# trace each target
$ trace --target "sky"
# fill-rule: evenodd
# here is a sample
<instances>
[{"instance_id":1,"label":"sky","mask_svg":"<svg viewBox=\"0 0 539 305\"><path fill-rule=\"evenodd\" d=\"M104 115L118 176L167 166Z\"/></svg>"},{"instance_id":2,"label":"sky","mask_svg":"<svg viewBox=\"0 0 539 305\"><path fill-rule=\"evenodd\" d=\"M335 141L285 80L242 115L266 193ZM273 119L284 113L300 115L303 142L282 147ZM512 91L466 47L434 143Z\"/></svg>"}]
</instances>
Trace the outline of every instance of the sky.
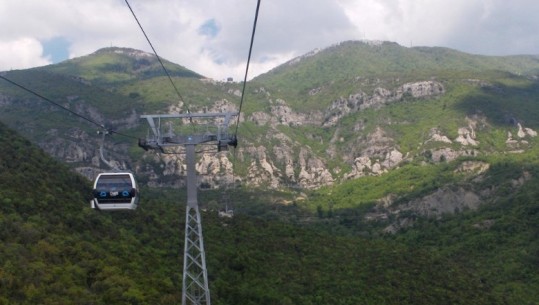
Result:
<instances>
[{"instance_id":1,"label":"sky","mask_svg":"<svg viewBox=\"0 0 539 305\"><path fill-rule=\"evenodd\" d=\"M440 46L475 54L496 55L539 54L539 1L534 0L278 0L261 0L248 80L292 59L316 49L322 49L346 40L379 40L396 42L403 46ZM23 69L51 64L90 54L104 47L127 47L154 53L124 0L0 0L0 71ZM231 77L236 81L243 81L257 0L127 0L159 56L210 78L221 80Z\"/></svg>"}]
</instances>

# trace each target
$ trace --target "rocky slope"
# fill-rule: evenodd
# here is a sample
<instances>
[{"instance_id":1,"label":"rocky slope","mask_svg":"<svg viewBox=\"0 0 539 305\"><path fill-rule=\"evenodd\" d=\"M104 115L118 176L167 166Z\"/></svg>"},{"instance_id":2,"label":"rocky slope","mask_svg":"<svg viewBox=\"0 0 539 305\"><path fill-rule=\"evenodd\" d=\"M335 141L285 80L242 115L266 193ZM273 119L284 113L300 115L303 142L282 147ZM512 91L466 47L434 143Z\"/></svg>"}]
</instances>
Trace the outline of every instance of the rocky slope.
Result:
<instances>
[{"instance_id":1,"label":"rocky slope","mask_svg":"<svg viewBox=\"0 0 539 305\"><path fill-rule=\"evenodd\" d=\"M390 43L345 43L298 58L248 83L246 100L249 106L240 116L238 148L225 152L200 153L197 166L201 188L217 188L235 183L252 187L316 189L365 176L381 175L408 162L424 162L425 165L451 161L464 156L470 157L500 153L523 153L534 146L538 125L533 118L536 110L524 110L537 96L535 75L524 74L525 64L508 65L518 60L475 56L433 48L406 48ZM159 113L176 113L184 111L187 105L160 93L161 84L167 83L165 79L159 79L153 62L139 52L108 49L61 65L19 72L21 80L34 78L33 85L39 89L53 87L51 78L40 75L69 75L53 80L58 84L51 93L65 107L98 122L138 137L145 137L147 125L139 116L149 111ZM97 128L88 126L32 96L18 93L4 83L0 88L0 118L39 144L46 152L70 164L78 171L91 178L106 167L99 157L100 136L95 134ZM185 166L183 153L166 155L139 150L133 140L114 135L103 143L107 159L123 168L134 170L142 182L153 187L180 187L184 185ZM237 111L241 84L214 82L178 67L177 80L190 88L189 98L198 100L201 104L188 104L191 112ZM377 217L386 217L411 210L428 216L466 208L474 208L486 196L484 190L460 188L439 190L423 198L378 212ZM91 73L85 71L80 64L96 56L110 56L119 62L117 66L92 67ZM50 114L51 122L41 125L42 113ZM533 71L532 59L523 56L521 60ZM503 70L507 66L521 71L517 74ZM123 76L115 78L107 72L111 69ZM332 67L331 73L316 73L326 67ZM39 109L23 120L29 108ZM105 71L102 78L95 77L95 71ZM15 72L4 72L5 77L15 77ZM502 69L492 73L486 66ZM362 57L370 57L373 61L368 64ZM461 60L466 64L453 64Z\"/></svg>"}]
</instances>

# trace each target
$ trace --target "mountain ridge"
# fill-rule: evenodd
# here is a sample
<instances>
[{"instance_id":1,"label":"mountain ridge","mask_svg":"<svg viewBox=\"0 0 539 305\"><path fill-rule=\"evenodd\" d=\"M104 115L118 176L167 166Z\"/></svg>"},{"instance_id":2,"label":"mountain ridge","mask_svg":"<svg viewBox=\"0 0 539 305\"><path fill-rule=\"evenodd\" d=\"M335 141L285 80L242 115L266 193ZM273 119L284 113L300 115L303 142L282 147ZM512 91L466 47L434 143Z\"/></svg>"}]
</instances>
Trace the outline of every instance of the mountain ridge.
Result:
<instances>
[{"instance_id":1,"label":"mountain ridge","mask_svg":"<svg viewBox=\"0 0 539 305\"><path fill-rule=\"evenodd\" d=\"M394 43L344 42L312 54L290 65L283 65L269 74L258 77L248 84L239 130L244 133L233 165L231 155L202 156L198 162L200 184L214 189L232 183L251 187L310 191L360 178L374 176L384 181L386 173L409 165L420 164L427 167L446 162L458 162L462 159L487 158L491 155L519 153L529 157L535 151L539 109L534 102L539 91L536 76L492 69L498 67L514 67L514 62L533 71L536 57L492 57L471 55L443 48L406 48ZM121 72L132 77L118 77L113 73L94 83L85 83L85 77L68 75L70 61L60 65L44 68L37 72L63 76L65 91L61 92L48 83L47 77L34 74L35 70L7 73L34 80L34 86L51 87L59 99L66 98L68 106L75 107L105 123L109 107L124 107L112 112L119 117L114 123L133 137L145 137L145 129L136 116L149 111L163 113L191 111L196 112L238 110L240 84L214 81L195 77L175 75L173 79L182 91L187 90L185 101L178 101L166 77L159 75L139 76L128 66ZM38 128L39 113L33 113L33 128L23 128L50 153L71 163L76 168L90 177L101 169L97 148L100 145L92 130L71 120L64 120L62 128ZM182 155L157 157L140 151L126 140L116 137L113 143L105 143L105 148L111 159L136 171L144 183L153 186L183 187L183 159ZM151 55L128 49L111 48L75 61L78 68L86 61L109 65L99 57L106 54L131 58L129 54L145 58ZM1 92L8 92L4 104L9 110L27 115L26 109L32 102L26 97L12 95L13 89L4 90L5 84ZM103 98L93 99L98 93L117 96L121 103L112 103ZM89 94L73 95L66 93L76 85ZM5 114L2 118L18 129L24 126ZM89 64L89 72L80 73L90 75L99 69ZM380 200L393 194L381 193ZM440 63L434 68L437 56ZM448 64L460 60L458 65Z\"/></svg>"},{"instance_id":2,"label":"mountain ridge","mask_svg":"<svg viewBox=\"0 0 539 305\"><path fill-rule=\"evenodd\" d=\"M311 82L323 83L340 78L354 78L359 73L376 76L382 73L401 74L407 76L414 74L422 78L427 78L437 73L451 71L466 71L497 70L523 74L536 74L539 66L539 56L535 55L509 56L496 56L474 55L447 48L437 47L404 47L394 42L382 41L377 42L367 41L346 41L326 48L314 51L293 59L252 80L272 83L272 77L285 78L288 85L291 80L287 75L280 74L300 73L304 76L309 75L324 76ZM313 73L313 67L306 71L294 72L303 69L305 60L315 62L311 65L328 73ZM297 86L297 82L292 82L293 86ZM338 60L334 67L333 60ZM289 68L294 65L294 69Z\"/></svg>"},{"instance_id":3,"label":"mountain ridge","mask_svg":"<svg viewBox=\"0 0 539 305\"><path fill-rule=\"evenodd\" d=\"M182 66L173 63L165 59L160 58L161 62L153 54L130 48L109 47L98 50L88 55L68 60L58 64L37 68L35 69L43 69L57 73L75 75L89 81L93 81L101 84L129 81L133 76L139 79L150 78L162 74L162 70L161 61L167 69L169 75L177 77L184 77L203 78L203 76ZM104 76L106 81L98 80Z\"/></svg>"}]
</instances>

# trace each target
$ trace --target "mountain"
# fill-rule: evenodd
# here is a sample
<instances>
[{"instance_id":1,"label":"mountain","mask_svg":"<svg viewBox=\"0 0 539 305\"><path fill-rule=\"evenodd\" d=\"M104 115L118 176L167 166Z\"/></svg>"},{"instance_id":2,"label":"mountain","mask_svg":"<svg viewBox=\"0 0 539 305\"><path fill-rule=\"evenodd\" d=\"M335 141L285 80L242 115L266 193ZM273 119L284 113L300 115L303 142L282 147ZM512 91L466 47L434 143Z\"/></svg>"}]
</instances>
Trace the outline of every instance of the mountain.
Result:
<instances>
[{"instance_id":1,"label":"mountain","mask_svg":"<svg viewBox=\"0 0 539 305\"><path fill-rule=\"evenodd\" d=\"M441 48L406 48L390 42L345 42L295 59L249 82L238 129L239 147L228 152L200 154L197 164L201 186L210 190L201 193L208 266L213 301L222 304L256 303L261 304L358 304L535 304L538 298L538 181L537 114L537 56L492 57L472 55ZM105 157L135 171L144 189L141 207L133 214L102 214L88 209L89 181L66 170L65 164L88 177L104 169L98 157L101 138L95 132L102 129L0 80L0 119L64 164L51 160L27 142L3 126L0 130L2 175L1 235L0 304L107 303L171 304L179 301L181 238L177 228L181 228L184 164L183 155L159 155L139 149L134 138L145 138L148 129L138 115L149 113L210 112L238 110L241 84L212 81L167 61L182 99L172 90L168 77L134 66L141 53L130 49L109 48L81 58L46 67L1 73L4 77L15 80L75 112L122 133L105 139ZM235 206L234 219L217 218L221 191L228 190ZM173 131L205 132L209 126L185 124ZM99 64L101 57L116 59L110 64ZM159 70L155 62L150 61L148 70ZM122 68L114 68L114 61L122 62Z\"/></svg>"},{"instance_id":2,"label":"mountain","mask_svg":"<svg viewBox=\"0 0 539 305\"><path fill-rule=\"evenodd\" d=\"M391 42L352 41L343 43L299 57L249 82L237 131L240 145L231 152L202 154L197 163L201 186L208 188L223 188L233 183L251 188L293 191L293 202L308 198L305 208L312 212L335 209L326 202L317 204L316 197L324 198L325 187L334 185L354 189L352 198L342 198L339 208L345 210L365 204L374 205L371 217L384 220L391 215L438 215L476 207L497 198L497 190L480 183L503 156L527 162L536 152L539 107L536 102L539 91L536 74L539 64L538 56L518 56L496 57L473 55L443 48L407 48ZM233 111L238 109L241 84L212 81L180 66L164 61L182 98L178 97L165 74L158 74L159 64L148 54L131 49L107 48L90 55L54 65L28 70L4 72L5 76L31 88L72 110L130 137L114 135L105 141L106 158L134 171L144 185L159 187L184 187L183 154L159 155L139 149L134 138L145 138L148 128L138 115L150 113L207 112ZM34 141L50 154L69 163L80 173L92 178L103 166L99 159L100 137L94 133L100 129L3 81L0 85L0 119ZM369 184L372 179L377 188L360 193L358 185ZM200 124L187 131L203 133L210 127ZM527 180L527 173L523 171L515 178L522 186ZM385 228L391 232L403 226L393 222ZM172 125L162 121L163 132ZM182 126L175 126L177 132L185 132ZM452 189L457 182L464 183L456 190ZM407 224L411 217L399 220ZM422 204L429 208L417 208Z\"/></svg>"},{"instance_id":3,"label":"mountain","mask_svg":"<svg viewBox=\"0 0 539 305\"><path fill-rule=\"evenodd\" d=\"M298 81L309 81L313 83L322 83L337 80L352 79L362 74L385 77L393 75L416 77L424 77L451 71L483 72L488 71L507 71L518 74L533 74L537 72L539 56L487 56L467 54L456 50L438 47L415 47L407 48L393 42L383 41L346 41L321 50L318 49L290 61L256 78L262 82L273 83L279 80L285 80L289 87L296 89L300 88ZM310 77L293 77L294 74L303 74Z\"/></svg>"},{"instance_id":4,"label":"mountain","mask_svg":"<svg viewBox=\"0 0 539 305\"><path fill-rule=\"evenodd\" d=\"M114 48L112 47L99 50L93 54L67 61L47 67L46 71L67 75L75 75L86 81L106 86L110 86L127 82L152 78L158 76L163 76L163 70L161 65L157 58L152 54L133 49L125 48ZM175 77L195 78L200 79L202 76L181 66L172 63L166 60L161 59L170 76Z\"/></svg>"},{"instance_id":5,"label":"mountain","mask_svg":"<svg viewBox=\"0 0 539 305\"><path fill-rule=\"evenodd\" d=\"M316 50L292 60L254 79L274 91L284 92L288 95L293 95L295 99L290 101L292 107L301 109L302 105L297 103L313 101L317 104L309 103L310 107L327 107L332 98L359 89L369 91L381 86L389 90L398 84L428 80L436 76L442 80L475 75L481 78L489 78L496 77L497 72L508 72L512 74L532 76L538 74L539 56L507 56L503 57L475 55L463 53L452 49L433 47L420 47L406 48L392 42L382 41L346 41L321 50ZM312 94L315 90L317 95L323 95L323 100L318 99Z\"/></svg>"}]
</instances>

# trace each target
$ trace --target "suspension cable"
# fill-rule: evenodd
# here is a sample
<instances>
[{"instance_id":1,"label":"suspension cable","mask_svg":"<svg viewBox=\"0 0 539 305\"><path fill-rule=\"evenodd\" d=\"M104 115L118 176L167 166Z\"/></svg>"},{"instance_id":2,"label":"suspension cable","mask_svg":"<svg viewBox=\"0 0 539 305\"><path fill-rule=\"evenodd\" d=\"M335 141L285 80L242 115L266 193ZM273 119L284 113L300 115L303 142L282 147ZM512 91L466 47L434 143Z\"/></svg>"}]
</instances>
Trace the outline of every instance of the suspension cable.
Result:
<instances>
[{"instance_id":1,"label":"suspension cable","mask_svg":"<svg viewBox=\"0 0 539 305\"><path fill-rule=\"evenodd\" d=\"M0 79L1 78L10 83L46 101L60 108L69 112L74 115L87 121L104 129L105 129L105 126L93 120L79 114L61 105L42 95L26 87L11 80L7 78L2 75L0 75Z\"/></svg>"},{"instance_id":2,"label":"suspension cable","mask_svg":"<svg viewBox=\"0 0 539 305\"><path fill-rule=\"evenodd\" d=\"M99 123L89 118L77 113L42 95L18 83L14 81L9 79L2 75L0 75L0 78L19 88L36 96L43 100L44 100L82 119L88 121L88 122L97 126L101 129L106 131L112 134L113 133L126 137L134 139L138 139L138 138L128 135L120 133L105 127L105 125Z\"/></svg>"},{"instance_id":3,"label":"suspension cable","mask_svg":"<svg viewBox=\"0 0 539 305\"><path fill-rule=\"evenodd\" d=\"M91 123L112 134L113 133L129 138L138 139L138 138L128 135L120 133L116 131L108 129L103 125L89 118L75 112L34 91L5 77L0 75L1 78L10 83L64 110L78 117ZM234 134L237 139L237 136L245 94L248 74L256 30L261 0L258 0L256 8L255 15L251 37L248 55L243 84L236 126ZM171 76L150 40L128 1L129 0L125 0L125 2L146 39L174 89L181 101L185 103L185 102L180 92L174 83ZM188 105L185 105L187 109L187 113L190 113Z\"/></svg>"},{"instance_id":4,"label":"suspension cable","mask_svg":"<svg viewBox=\"0 0 539 305\"><path fill-rule=\"evenodd\" d=\"M180 92L177 87L174 83L170 74L166 68L164 64L150 40L144 29L138 19L134 11L128 1L129 0L125 0L125 2L132 14L142 32L160 64L168 78L176 93L180 99L180 101L185 102ZM184 105L187 109L187 112L189 115L190 111L188 105Z\"/></svg>"},{"instance_id":5,"label":"suspension cable","mask_svg":"<svg viewBox=\"0 0 539 305\"><path fill-rule=\"evenodd\" d=\"M252 31L248 56L245 72L242 91L239 108L236 127L234 134L237 139L237 135L240 121L241 112L244 100L246 86L248 74L249 67L251 58L255 35L258 18L261 0L258 0L257 3L255 14L254 22L253 26Z\"/></svg>"},{"instance_id":6,"label":"suspension cable","mask_svg":"<svg viewBox=\"0 0 539 305\"><path fill-rule=\"evenodd\" d=\"M241 113L244 100L247 81L248 74L254 41L258 19L259 12L261 0L258 0L257 3L252 31L248 55L243 83L242 91L235 130L234 137L235 141L237 141L237 137L239 126ZM236 151L237 153L237 143L234 147L233 158L232 163L233 167L232 172L232 189L235 189L236 187L235 167L237 156ZM228 186L225 190L225 195L228 191Z\"/></svg>"}]
</instances>

